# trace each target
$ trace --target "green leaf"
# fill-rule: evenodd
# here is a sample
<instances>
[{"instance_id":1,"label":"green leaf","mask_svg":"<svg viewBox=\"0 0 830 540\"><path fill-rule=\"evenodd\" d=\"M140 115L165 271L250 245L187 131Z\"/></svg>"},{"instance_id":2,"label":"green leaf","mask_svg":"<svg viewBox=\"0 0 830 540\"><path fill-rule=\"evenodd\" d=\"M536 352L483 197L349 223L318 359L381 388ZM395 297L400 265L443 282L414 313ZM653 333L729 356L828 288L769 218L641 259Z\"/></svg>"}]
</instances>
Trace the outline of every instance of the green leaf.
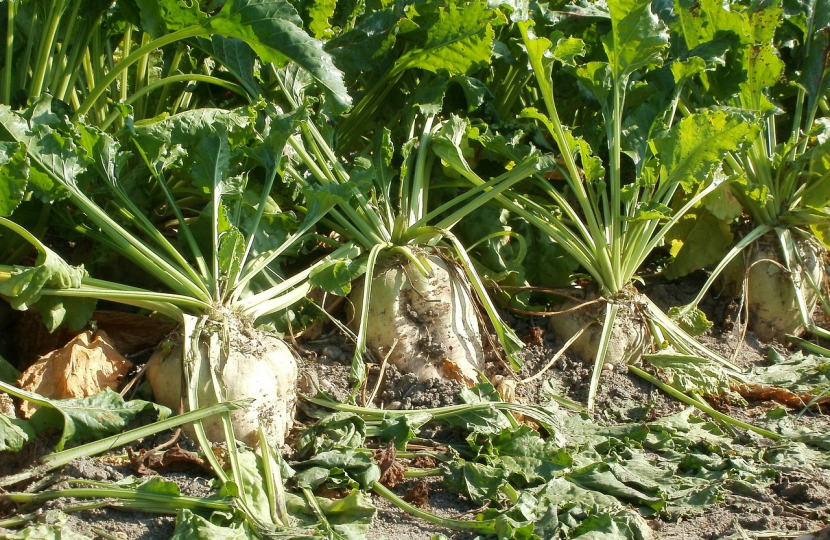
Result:
<instances>
[{"instance_id":1,"label":"green leaf","mask_svg":"<svg viewBox=\"0 0 830 540\"><path fill-rule=\"evenodd\" d=\"M416 436L419 429L433 418L433 415L429 413L409 414L404 415L392 413L388 413L384 415L380 428L381 431L379 435L381 443L385 444L394 441L396 449L401 451L405 450L409 441Z\"/></svg>"},{"instance_id":2,"label":"green leaf","mask_svg":"<svg viewBox=\"0 0 830 540\"><path fill-rule=\"evenodd\" d=\"M391 10L374 10L359 19L354 28L343 34L334 38L327 43L326 49L334 56L336 65L346 73L348 79L352 80L376 70L381 69L385 66L385 58L396 42L401 18L399 14Z\"/></svg>"},{"instance_id":3,"label":"green leaf","mask_svg":"<svg viewBox=\"0 0 830 540\"><path fill-rule=\"evenodd\" d=\"M778 82L784 69L784 63L778 56L775 48L770 44L749 46L743 49L744 61L748 75L746 82L741 84L742 94L742 105L747 108L762 112L772 111L776 108L769 100L766 95L770 88Z\"/></svg>"},{"instance_id":4,"label":"green leaf","mask_svg":"<svg viewBox=\"0 0 830 540\"><path fill-rule=\"evenodd\" d=\"M119 394L108 388L98 394L82 399L53 400L40 397L44 402L30 420L33 427L40 433L53 429L62 429L62 434L56 446L57 451L61 451L68 442L74 443L102 438L122 431L129 421L145 410L152 409L159 411L159 418L166 417L170 411L152 403L140 400L124 401Z\"/></svg>"},{"instance_id":5,"label":"green leaf","mask_svg":"<svg viewBox=\"0 0 830 540\"><path fill-rule=\"evenodd\" d=\"M671 218L672 214L671 209L666 205L653 200L646 202L641 202L636 205L635 214L628 220L633 222L644 221L667 219Z\"/></svg>"},{"instance_id":6,"label":"green leaf","mask_svg":"<svg viewBox=\"0 0 830 540\"><path fill-rule=\"evenodd\" d=\"M670 68L676 85L679 86L683 85L686 81L692 78L696 75L703 72L706 68L706 63L701 57L694 56L685 61L676 61L672 63Z\"/></svg>"},{"instance_id":7,"label":"green leaf","mask_svg":"<svg viewBox=\"0 0 830 540\"><path fill-rule=\"evenodd\" d=\"M499 501L502 486L507 483L507 471L502 468L458 459L442 466L444 485L453 492L469 497L471 501L480 504L490 501Z\"/></svg>"},{"instance_id":8,"label":"green leaf","mask_svg":"<svg viewBox=\"0 0 830 540\"><path fill-rule=\"evenodd\" d=\"M658 65L662 62L661 54L668 45L669 37L666 27L651 10L651 0L609 0L608 7L611 17L612 31L601 38L608 58L611 71L616 80L624 80L633 72L650 65Z\"/></svg>"},{"instance_id":9,"label":"green leaf","mask_svg":"<svg viewBox=\"0 0 830 540\"><path fill-rule=\"evenodd\" d=\"M270 521L271 512L269 499L265 489L261 459L251 451L243 450L238 453L238 465L237 472L240 477L241 487L231 482L224 484L219 495L234 496L240 491L244 492L246 500L250 502L249 507L254 512L254 517L265 522Z\"/></svg>"},{"instance_id":10,"label":"green leaf","mask_svg":"<svg viewBox=\"0 0 830 540\"><path fill-rule=\"evenodd\" d=\"M695 186L707 180L709 175L722 161L727 152L737 151L745 140L758 131L757 126L751 125L738 115L733 115L721 110L704 111L688 116L675 125L667 134L650 142L654 151L660 159L661 167L660 182L668 187L677 181L688 194L694 190Z\"/></svg>"},{"instance_id":11,"label":"green leaf","mask_svg":"<svg viewBox=\"0 0 830 540\"><path fill-rule=\"evenodd\" d=\"M82 534L75 532L72 526L67 523L69 516L58 510L48 510L37 520L40 522L30 525L17 533L12 533L5 537L14 540L92 540L91 538Z\"/></svg>"},{"instance_id":12,"label":"green leaf","mask_svg":"<svg viewBox=\"0 0 830 540\"><path fill-rule=\"evenodd\" d=\"M8 280L0 281L0 293L8 297L13 309L24 310L38 302L43 288L64 289L77 288L81 287L82 279L88 275L83 266L73 267L68 264L54 252L45 246L39 246L43 249L39 251L35 266L29 267L15 266Z\"/></svg>"},{"instance_id":13,"label":"green leaf","mask_svg":"<svg viewBox=\"0 0 830 540\"><path fill-rule=\"evenodd\" d=\"M245 250L245 239L241 232L235 227L231 227L230 229L222 232L219 237L219 242L218 257L219 267L222 278L226 283L233 284L241 271L243 258Z\"/></svg>"},{"instance_id":14,"label":"green leaf","mask_svg":"<svg viewBox=\"0 0 830 540\"><path fill-rule=\"evenodd\" d=\"M473 68L485 66L489 63L493 45L494 32L490 24L495 15L489 8L486 1L473 1L465 4L451 2L447 6L435 8L431 3L419 6L419 15L413 19L421 27L416 31L406 35L418 44L418 48L402 56L398 63L399 69L421 68L434 73L445 71L451 75L469 73Z\"/></svg>"},{"instance_id":15,"label":"green leaf","mask_svg":"<svg viewBox=\"0 0 830 540\"><path fill-rule=\"evenodd\" d=\"M471 442L471 446L492 464L499 464L509 475L511 483L519 487L536 485L562 473L573 465L574 461L570 451L561 448L563 440L560 435L547 440L543 439L538 433L527 426L523 425L516 428L506 429L497 434L490 434L485 441L479 442L480 437Z\"/></svg>"},{"instance_id":16,"label":"green leaf","mask_svg":"<svg viewBox=\"0 0 830 540\"><path fill-rule=\"evenodd\" d=\"M309 25L309 29L317 40L331 37L334 32L331 27L330 19L334 14L337 3L336 0L313 0L308 4Z\"/></svg>"},{"instance_id":17,"label":"green leaf","mask_svg":"<svg viewBox=\"0 0 830 540\"><path fill-rule=\"evenodd\" d=\"M9 417L4 414L0 414L0 452L18 452L30 441L36 437L36 431L27 421Z\"/></svg>"},{"instance_id":18,"label":"green leaf","mask_svg":"<svg viewBox=\"0 0 830 540\"><path fill-rule=\"evenodd\" d=\"M19 378L21 374L21 372L4 358L0 355L0 381L10 384L14 384Z\"/></svg>"},{"instance_id":19,"label":"green leaf","mask_svg":"<svg viewBox=\"0 0 830 540\"><path fill-rule=\"evenodd\" d=\"M181 492L178 486L174 481L166 480L159 476L155 476L137 486L136 491L140 493L156 494L172 496L181 496Z\"/></svg>"},{"instance_id":20,"label":"green leaf","mask_svg":"<svg viewBox=\"0 0 830 540\"><path fill-rule=\"evenodd\" d=\"M601 492L623 500L631 500L655 509L661 508L664 504L659 483L652 477L658 475L667 476L671 472L654 469L646 471L650 474L631 474L626 467L613 463L598 462L573 471L565 476L568 480L583 488ZM646 468L641 465L640 472Z\"/></svg>"},{"instance_id":21,"label":"green leaf","mask_svg":"<svg viewBox=\"0 0 830 540\"><path fill-rule=\"evenodd\" d=\"M700 335L707 331L712 327L713 323L709 321L703 312L697 308L691 309L687 306L672 307L667 314L685 331L692 336Z\"/></svg>"},{"instance_id":22,"label":"green leaf","mask_svg":"<svg viewBox=\"0 0 830 540\"><path fill-rule=\"evenodd\" d=\"M21 143L10 143L0 142L0 217L9 216L23 200L28 182L28 171L25 148Z\"/></svg>"},{"instance_id":23,"label":"green leaf","mask_svg":"<svg viewBox=\"0 0 830 540\"><path fill-rule=\"evenodd\" d=\"M135 0L140 10L141 25L144 30L156 38L171 32L202 24L208 17L200 11L198 2L182 2L178 0Z\"/></svg>"},{"instance_id":24,"label":"green leaf","mask_svg":"<svg viewBox=\"0 0 830 540\"><path fill-rule=\"evenodd\" d=\"M338 487L359 487L366 489L379 479L381 474L378 466L373 463L369 455L350 449L341 449L322 452L307 460L294 464L298 471L294 478L294 482L299 486L314 489L328 482Z\"/></svg>"},{"instance_id":25,"label":"green leaf","mask_svg":"<svg viewBox=\"0 0 830 540\"><path fill-rule=\"evenodd\" d=\"M319 453L337 448L356 448L363 445L366 434L366 429L364 420L356 414L343 412L335 412L325 417L306 430L298 440L295 446L296 453L301 460Z\"/></svg>"},{"instance_id":26,"label":"green leaf","mask_svg":"<svg viewBox=\"0 0 830 540\"><path fill-rule=\"evenodd\" d=\"M819 395L830 390L830 358L818 355L804 355L800 352L796 352L782 361L766 366L752 368L752 381L761 384L785 388L793 392L807 392L815 395Z\"/></svg>"},{"instance_id":27,"label":"green leaf","mask_svg":"<svg viewBox=\"0 0 830 540\"><path fill-rule=\"evenodd\" d=\"M731 222L741 216L743 211L743 207L731 191L729 184L723 184L714 190L703 199L702 204L709 212L720 220L727 222Z\"/></svg>"},{"instance_id":28,"label":"green leaf","mask_svg":"<svg viewBox=\"0 0 830 540\"><path fill-rule=\"evenodd\" d=\"M195 150L203 140L213 138L215 146L219 144L215 139L224 137L232 148L255 138L253 130L254 113L247 109L228 110L203 108L184 112L156 120L138 123L134 126L133 135L137 143L145 152L150 163L171 165L170 159L175 158L174 162L183 156L188 166L192 166L196 155ZM182 149L195 152L191 157L181 153ZM210 146L202 146L203 151L209 150ZM203 170L207 179L211 177Z\"/></svg>"},{"instance_id":29,"label":"green leaf","mask_svg":"<svg viewBox=\"0 0 830 540\"><path fill-rule=\"evenodd\" d=\"M309 279L310 284L315 287L319 287L329 293L339 296L345 296L350 293L352 281L356 278L350 270L353 265L353 261L339 259L337 260L332 260L331 263L314 269L310 274Z\"/></svg>"},{"instance_id":30,"label":"green leaf","mask_svg":"<svg viewBox=\"0 0 830 540\"><path fill-rule=\"evenodd\" d=\"M464 411L445 420L448 424L460 427L475 433L482 434L499 433L504 429L510 427L510 422L502 412L493 407ZM499 394L490 383L481 383L471 388L463 388L459 393L459 397L462 402L467 404L490 403L501 400Z\"/></svg>"},{"instance_id":31,"label":"green leaf","mask_svg":"<svg viewBox=\"0 0 830 540\"><path fill-rule=\"evenodd\" d=\"M329 525L346 540L362 540L366 538L376 512L370 497L361 491L353 489L346 497L335 499L317 497L317 502L324 514Z\"/></svg>"},{"instance_id":32,"label":"green leaf","mask_svg":"<svg viewBox=\"0 0 830 540\"><path fill-rule=\"evenodd\" d=\"M589 62L585 64L577 66L575 70L575 74L580 83L591 92L600 104L604 106L611 94L612 86L611 74L608 64L601 62Z\"/></svg>"},{"instance_id":33,"label":"green leaf","mask_svg":"<svg viewBox=\"0 0 830 540\"><path fill-rule=\"evenodd\" d=\"M227 136L221 132L201 139L196 146L191 173L195 186L202 187L209 193L217 197L229 192L228 172L230 164L231 152Z\"/></svg>"},{"instance_id":34,"label":"green leaf","mask_svg":"<svg viewBox=\"0 0 830 540\"><path fill-rule=\"evenodd\" d=\"M231 37L243 40L257 53L262 61L266 63L271 62L283 67L288 61L293 61L311 74L330 94L334 103L341 110L349 107L351 101L344 84L342 74L334 65L330 55L323 50L322 44L311 37L303 29L303 23L293 6L285 0L228 0L220 13L210 19L207 23L212 30L226 37Z\"/></svg>"},{"instance_id":35,"label":"green leaf","mask_svg":"<svg viewBox=\"0 0 830 540\"><path fill-rule=\"evenodd\" d=\"M52 333L63 324L70 331L79 331L87 325L97 305L97 299L78 297L42 296L34 305L40 314L45 326Z\"/></svg>"},{"instance_id":36,"label":"green leaf","mask_svg":"<svg viewBox=\"0 0 830 540\"><path fill-rule=\"evenodd\" d=\"M13 111L5 105L0 105L0 123L14 140L25 147L29 163L38 165L29 169L30 190L33 187L43 201L48 202L65 197L64 188L75 189L78 178L86 170L86 164L79 154L73 141L51 126L63 128L63 123L54 111L61 111L61 106L47 94L34 103L24 116Z\"/></svg>"},{"instance_id":37,"label":"green leaf","mask_svg":"<svg viewBox=\"0 0 830 540\"><path fill-rule=\"evenodd\" d=\"M257 58L252 48L242 40L234 38L227 38L220 35L213 35L209 38L196 38L196 42L199 47L228 70L244 87L251 97L259 96L258 82L254 74Z\"/></svg>"},{"instance_id":38,"label":"green leaf","mask_svg":"<svg viewBox=\"0 0 830 540\"><path fill-rule=\"evenodd\" d=\"M550 36L553 43L552 54L554 58L566 66L577 67L577 58L586 54L586 46L582 39L571 37L565 37L561 31L556 31Z\"/></svg>"}]
</instances>

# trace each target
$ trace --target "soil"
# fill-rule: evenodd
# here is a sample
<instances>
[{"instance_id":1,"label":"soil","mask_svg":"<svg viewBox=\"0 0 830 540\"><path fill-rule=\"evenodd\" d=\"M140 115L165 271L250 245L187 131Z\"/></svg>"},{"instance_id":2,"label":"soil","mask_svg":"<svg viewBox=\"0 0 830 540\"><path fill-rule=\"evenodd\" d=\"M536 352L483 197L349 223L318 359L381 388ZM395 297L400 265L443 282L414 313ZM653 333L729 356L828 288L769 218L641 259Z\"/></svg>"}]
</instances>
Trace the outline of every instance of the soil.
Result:
<instances>
[{"instance_id":1,"label":"soil","mask_svg":"<svg viewBox=\"0 0 830 540\"><path fill-rule=\"evenodd\" d=\"M805 466L783 470L771 485L744 492L729 492L720 503L707 508L704 515L667 520L653 517L649 522L657 539L790 538L825 528L830 518L830 471ZM542 383L547 380L567 398L585 403L593 364L565 351L554 363L550 361L564 343L547 330L547 321L542 318L518 319L505 312L505 319L528 344L523 353L524 365L519 373L512 372L491 350L486 367L490 379L514 401L537 403ZM676 413L687 407L621 367L607 364L601 376L594 419L607 424L652 420ZM353 346L336 328L327 328L314 340L298 342L295 348L302 359L300 391L308 395L321 390L342 402L350 392L349 375ZM438 407L456 403L459 383L431 380L418 382L416 377L401 374L392 366L368 365L368 384L358 400L385 409ZM67 525L73 530L91 537L120 538L128 540L165 540L173 534L174 518L109 508L75 513ZM700 341L743 367L766 365L770 348L787 354L787 346L777 343L762 343L750 332L742 339L733 322L739 320L735 305L712 296L701 307L717 325ZM447 530L410 516L380 497L373 496L377 514L367 540L427 540L441 534L452 540L472 540L474 535ZM434 482L407 481L393 488L401 497L414 489L426 494L426 510L445 517L471 519L480 508L459 496L453 495ZM121 450L104 458L82 458L65 467L60 478L116 480L133 473ZM663 308L689 303L702 283L702 272L675 284L654 280L642 291ZM209 480L201 469L191 468L182 472L165 473L165 478L176 482L184 494L203 495L211 492ZM18 455L3 455L0 465L2 475L17 472L49 448L46 440ZM759 420L777 403L757 402L742 406L723 404L731 415L750 421ZM809 412L800 417L799 422L818 431L830 429L828 417ZM148 449L170 437L166 434L134 446ZM8 359L12 348L7 339L0 339L1 353ZM62 506L68 500L44 505L43 511ZM542 375L529 382L521 382L543 371Z\"/></svg>"}]
</instances>

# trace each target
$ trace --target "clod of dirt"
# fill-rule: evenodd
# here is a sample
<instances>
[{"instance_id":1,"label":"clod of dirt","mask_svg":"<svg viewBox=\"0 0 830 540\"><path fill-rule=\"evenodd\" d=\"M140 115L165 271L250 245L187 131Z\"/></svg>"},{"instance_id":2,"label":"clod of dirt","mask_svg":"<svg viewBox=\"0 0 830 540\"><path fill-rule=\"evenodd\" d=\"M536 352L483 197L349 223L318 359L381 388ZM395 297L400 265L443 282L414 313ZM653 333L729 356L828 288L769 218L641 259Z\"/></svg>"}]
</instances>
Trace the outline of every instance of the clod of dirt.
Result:
<instances>
[{"instance_id":1,"label":"clod of dirt","mask_svg":"<svg viewBox=\"0 0 830 540\"><path fill-rule=\"evenodd\" d=\"M388 366L382 386L381 400L387 409L401 409L405 410L442 407L456 404L459 391L462 387L460 383L452 380L430 379L420 382L415 374L402 374L392 366Z\"/></svg>"},{"instance_id":2,"label":"clod of dirt","mask_svg":"<svg viewBox=\"0 0 830 540\"><path fill-rule=\"evenodd\" d=\"M62 348L46 355L31 366L20 376L19 385L23 389L52 399L83 398L96 394L106 388L117 389L122 379L132 367L132 363L120 355L105 332L100 330L96 332L87 331L78 335ZM22 416L28 419L37 410L37 406L25 400L20 407Z\"/></svg>"}]
</instances>

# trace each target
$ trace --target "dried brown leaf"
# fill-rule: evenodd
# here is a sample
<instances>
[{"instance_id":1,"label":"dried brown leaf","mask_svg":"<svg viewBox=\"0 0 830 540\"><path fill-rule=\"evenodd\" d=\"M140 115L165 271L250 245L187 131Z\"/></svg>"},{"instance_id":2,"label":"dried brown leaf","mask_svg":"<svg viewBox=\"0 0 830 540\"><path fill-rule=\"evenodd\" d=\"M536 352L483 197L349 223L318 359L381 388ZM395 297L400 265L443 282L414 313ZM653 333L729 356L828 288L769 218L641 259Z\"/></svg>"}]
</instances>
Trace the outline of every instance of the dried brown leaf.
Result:
<instances>
[{"instance_id":1,"label":"dried brown leaf","mask_svg":"<svg viewBox=\"0 0 830 540\"><path fill-rule=\"evenodd\" d=\"M428 505L429 491L428 485L425 481L421 480L412 487L402 499L419 508L424 508Z\"/></svg>"},{"instance_id":2,"label":"dried brown leaf","mask_svg":"<svg viewBox=\"0 0 830 540\"><path fill-rule=\"evenodd\" d=\"M105 388L116 390L122 379L132 367L132 363L120 355L105 332L99 330L95 333L88 331L79 334L63 347L44 356L23 372L19 380L19 386L25 390L53 399L82 398L99 393ZM24 418L30 418L38 408L28 402L21 404L21 413Z\"/></svg>"}]
</instances>

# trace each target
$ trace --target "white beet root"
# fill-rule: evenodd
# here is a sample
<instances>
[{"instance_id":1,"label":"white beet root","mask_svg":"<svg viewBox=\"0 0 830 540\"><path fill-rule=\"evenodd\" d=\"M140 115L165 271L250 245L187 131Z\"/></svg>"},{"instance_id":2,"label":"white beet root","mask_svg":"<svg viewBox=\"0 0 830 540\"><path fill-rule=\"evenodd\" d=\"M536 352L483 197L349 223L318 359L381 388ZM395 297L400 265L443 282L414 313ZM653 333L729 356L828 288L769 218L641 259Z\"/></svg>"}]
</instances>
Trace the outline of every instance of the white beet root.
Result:
<instances>
[{"instance_id":1,"label":"white beet root","mask_svg":"<svg viewBox=\"0 0 830 540\"><path fill-rule=\"evenodd\" d=\"M625 365L637 361L645 352L648 335L645 321L640 318L635 308L637 292L632 298L622 301L615 321L604 362L607 365ZM560 340L567 341L589 322L596 321L596 323L588 327L578 339L571 345L570 349L585 360L593 362L597 356L606 307L604 301L582 307L573 311L550 317L548 327ZM583 302L567 301L558 309L564 311L577 306Z\"/></svg>"},{"instance_id":2,"label":"white beet root","mask_svg":"<svg viewBox=\"0 0 830 540\"><path fill-rule=\"evenodd\" d=\"M404 373L415 373L420 381L434 378L456 380L470 386L478 382L478 372L485 368L478 318L469 286L449 263L437 255L427 257L432 270L432 276L424 276L406 258L396 258L377 268L373 279L367 326L367 345L379 360L389 357L388 362ZM353 311L350 315L350 326L357 333L362 309L363 283L354 287L350 296Z\"/></svg>"},{"instance_id":3,"label":"white beet root","mask_svg":"<svg viewBox=\"0 0 830 540\"><path fill-rule=\"evenodd\" d=\"M261 424L270 443L279 449L292 425L296 401L296 386L298 375L298 363L293 352L285 342L275 336L253 329L246 329L244 333L232 328L228 355L221 354L217 374L224 387L224 400L254 399L247 409L230 412L236 439L252 447L258 447L257 427ZM180 343L175 346L157 349L147 366L146 377L153 390L157 402L178 411L182 399L187 412L187 403L182 384L182 350ZM203 406L217 403L209 369L207 336L203 335L200 347L203 358L198 376L199 404ZM201 420L207 436L211 442L225 441L221 417L215 416ZM193 425L185 425L185 433L194 438Z\"/></svg>"},{"instance_id":4,"label":"white beet root","mask_svg":"<svg viewBox=\"0 0 830 540\"><path fill-rule=\"evenodd\" d=\"M749 314L748 328L762 341L775 340L784 344L786 334L801 335L805 330L798 306L792 278L782 266L781 248L777 238L762 237L757 243L750 257L747 287L747 298ZM803 263L800 269L800 288L805 300L808 313L812 314L816 306L818 298L807 279L808 273L816 284L821 284L824 280L823 258L824 250L815 242L796 237L795 242ZM727 289L739 295L744 272L733 269L725 275Z\"/></svg>"}]
</instances>

